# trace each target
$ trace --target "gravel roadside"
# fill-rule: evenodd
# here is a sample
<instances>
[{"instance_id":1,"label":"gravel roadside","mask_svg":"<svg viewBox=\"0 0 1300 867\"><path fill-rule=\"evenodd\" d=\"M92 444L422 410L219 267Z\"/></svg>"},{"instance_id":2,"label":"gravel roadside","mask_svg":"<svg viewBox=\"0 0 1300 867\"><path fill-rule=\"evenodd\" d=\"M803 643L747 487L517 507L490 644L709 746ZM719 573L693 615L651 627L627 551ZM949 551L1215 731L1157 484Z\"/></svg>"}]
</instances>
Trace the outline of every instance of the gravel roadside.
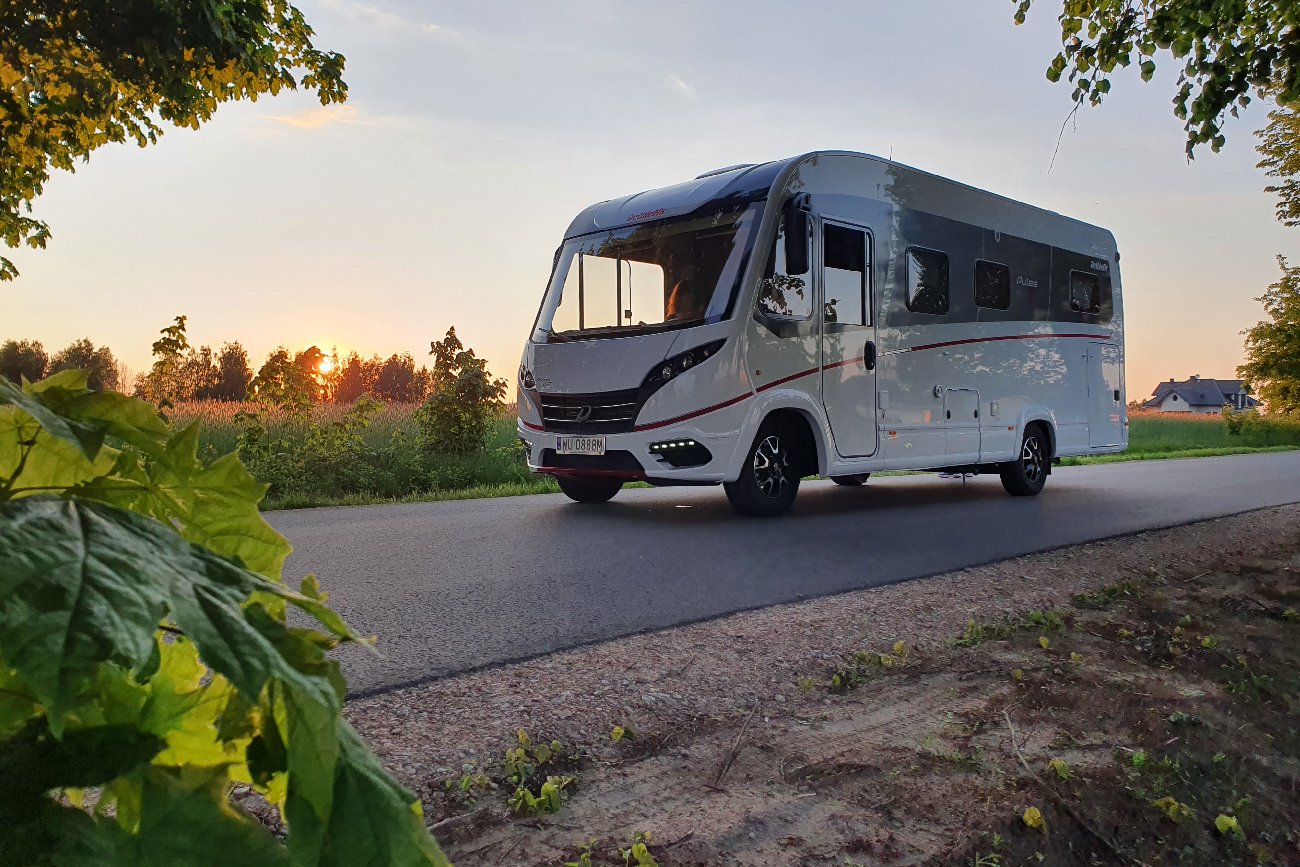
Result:
<instances>
[{"instance_id":1,"label":"gravel roadside","mask_svg":"<svg viewBox=\"0 0 1300 867\"><path fill-rule=\"evenodd\" d=\"M423 796L441 790L446 779L459 779L463 768L515 745L517 730L577 747L593 759L613 758L610 730L618 724L649 738L679 730L702 730L746 717L758 706L772 709L804 699L797 682L804 677L822 678L847 655L863 649L885 650L899 640L921 652L946 646L973 619L984 623L1030 609L1053 609L1072 597L1131 577L1192 578L1212 563L1221 568L1249 565L1297 546L1300 506L1287 506L1063 549L880 588L738 614L703 623L623 639L350 702L345 713L396 777ZM519 629L529 629L527 612L519 612Z\"/></svg>"}]
</instances>

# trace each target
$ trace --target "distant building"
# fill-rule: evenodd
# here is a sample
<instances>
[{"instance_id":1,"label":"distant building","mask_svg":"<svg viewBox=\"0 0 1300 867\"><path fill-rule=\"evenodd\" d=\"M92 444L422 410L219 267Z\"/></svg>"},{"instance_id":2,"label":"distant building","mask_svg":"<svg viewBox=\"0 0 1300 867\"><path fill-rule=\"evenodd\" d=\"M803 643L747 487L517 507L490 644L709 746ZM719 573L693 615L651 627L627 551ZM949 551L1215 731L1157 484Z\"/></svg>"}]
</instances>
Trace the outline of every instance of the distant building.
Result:
<instances>
[{"instance_id":1,"label":"distant building","mask_svg":"<svg viewBox=\"0 0 1300 867\"><path fill-rule=\"evenodd\" d=\"M1166 382L1161 382L1154 391L1153 397L1142 404L1142 408L1164 412L1180 412L1206 414L1219 413L1225 404L1240 412L1258 406L1262 403L1248 394L1242 380L1204 378L1193 374L1189 379L1179 382L1171 378Z\"/></svg>"}]
</instances>

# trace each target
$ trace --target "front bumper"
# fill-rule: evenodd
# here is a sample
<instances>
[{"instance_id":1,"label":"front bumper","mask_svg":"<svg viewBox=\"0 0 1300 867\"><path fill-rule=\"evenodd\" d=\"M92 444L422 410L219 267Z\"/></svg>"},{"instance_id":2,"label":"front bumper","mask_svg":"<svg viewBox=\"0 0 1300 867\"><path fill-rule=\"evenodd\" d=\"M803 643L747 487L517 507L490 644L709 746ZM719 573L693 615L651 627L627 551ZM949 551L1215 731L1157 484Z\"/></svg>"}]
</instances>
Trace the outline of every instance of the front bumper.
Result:
<instances>
[{"instance_id":1,"label":"front bumper","mask_svg":"<svg viewBox=\"0 0 1300 867\"><path fill-rule=\"evenodd\" d=\"M726 481L738 438L738 431L719 432L704 429L697 425L685 424L638 432L594 434L605 438L606 453L602 456L564 455L556 453L557 439L571 434L541 431L521 420L517 424L518 436L527 448L529 470L535 473L572 477L617 478L626 481L644 480L656 484L714 484ZM675 466L662 450L651 451L652 445L693 441L707 450L709 457L706 463L683 467Z\"/></svg>"}]
</instances>

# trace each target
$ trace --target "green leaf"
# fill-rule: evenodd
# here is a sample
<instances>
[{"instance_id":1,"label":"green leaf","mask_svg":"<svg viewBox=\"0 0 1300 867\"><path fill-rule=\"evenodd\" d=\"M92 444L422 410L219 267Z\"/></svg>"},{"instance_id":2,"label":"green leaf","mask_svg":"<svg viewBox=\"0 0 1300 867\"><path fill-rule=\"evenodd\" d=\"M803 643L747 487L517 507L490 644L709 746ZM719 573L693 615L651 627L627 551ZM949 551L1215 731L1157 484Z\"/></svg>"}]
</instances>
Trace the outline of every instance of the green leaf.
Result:
<instances>
[{"instance_id":1,"label":"green leaf","mask_svg":"<svg viewBox=\"0 0 1300 867\"><path fill-rule=\"evenodd\" d=\"M158 672L148 681L148 698L141 711L140 727L164 738L167 746L154 760L154 765L214 767L244 764L243 752L250 737L223 738L219 723L234 693L228 681L220 675L212 675L201 663L193 643L183 638L161 644L161 660Z\"/></svg>"},{"instance_id":2,"label":"green leaf","mask_svg":"<svg viewBox=\"0 0 1300 867\"><path fill-rule=\"evenodd\" d=\"M386 867L390 865L448 865L447 861L425 829L419 803L413 795L389 779L346 721L339 720L340 759L336 770L333 813L328 827L320 867Z\"/></svg>"},{"instance_id":3,"label":"green leaf","mask_svg":"<svg viewBox=\"0 0 1300 867\"><path fill-rule=\"evenodd\" d=\"M167 582L158 579L157 546L147 543L164 528L147 526L146 519L124 513L105 515L97 508L35 496L0 504L0 652L25 682L38 702L49 708L52 731L60 733L63 715L89 687L99 664L112 660L132 669L143 664L153 652L154 630L167 609ZM138 532L122 532L124 523Z\"/></svg>"},{"instance_id":4,"label":"green leaf","mask_svg":"<svg viewBox=\"0 0 1300 867\"><path fill-rule=\"evenodd\" d=\"M39 706L30 695L27 688L12 668L0 657L0 738L6 738L22 729L30 718L38 712Z\"/></svg>"},{"instance_id":5,"label":"green leaf","mask_svg":"<svg viewBox=\"0 0 1300 867\"><path fill-rule=\"evenodd\" d=\"M73 494L173 522L184 537L269 578L279 579L290 546L260 515L257 506L267 487L254 479L232 453L206 466L198 457L198 424L192 424L175 433L150 403L112 392L86 390L83 376L65 372L20 390L6 381L0 385L0 403L15 404L0 413L0 480L13 475L22 457L21 435L39 421L38 451L29 456L21 478L12 482L13 487L70 489ZM127 454L100 447L106 435L127 445Z\"/></svg>"},{"instance_id":6,"label":"green leaf","mask_svg":"<svg viewBox=\"0 0 1300 867\"><path fill-rule=\"evenodd\" d=\"M210 770L167 770L154 768L145 773L141 798L139 832L120 839L114 863L139 867L172 867L183 864L187 867L228 867L232 865L288 865L287 853L265 829L252 819L234 810L225 799L225 774Z\"/></svg>"},{"instance_id":7,"label":"green leaf","mask_svg":"<svg viewBox=\"0 0 1300 867\"><path fill-rule=\"evenodd\" d=\"M109 471L113 464L113 450L101 449L94 460L87 457L80 443L74 438L65 438L52 434L24 412L13 406L0 406L0 499L67 488Z\"/></svg>"},{"instance_id":8,"label":"green leaf","mask_svg":"<svg viewBox=\"0 0 1300 867\"><path fill-rule=\"evenodd\" d=\"M288 629L281 624L263 624L261 632L246 619L243 603L255 590L295 599L304 597L185 541L157 521L100 504L31 497L0 504L0 653L27 683L35 698L50 709L52 727L58 732L61 717L86 690L96 668L102 661L112 661L139 672L154 653L154 628L169 611L180 628L197 645L205 662L247 695L258 695L272 676L296 682L328 703L336 701L332 682L306 678L283 657L272 642Z\"/></svg>"},{"instance_id":9,"label":"green leaf","mask_svg":"<svg viewBox=\"0 0 1300 867\"><path fill-rule=\"evenodd\" d=\"M47 395L58 398L77 392L85 392L86 371L67 370L56 374L36 384L30 384L23 388L16 386L4 377L0 377L0 405L11 404L34 419L48 433L73 444L80 449L87 459L94 460L104 440L104 426L65 418L45 406L42 398Z\"/></svg>"},{"instance_id":10,"label":"green leaf","mask_svg":"<svg viewBox=\"0 0 1300 867\"><path fill-rule=\"evenodd\" d=\"M320 833L328 823L333 806L335 773L340 751L337 730L337 710L289 684L278 682L273 685L271 695L275 723L287 748L286 818L293 831L289 842L297 862L313 863L319 859L322 838Z\"/></svg>"},{"instance_id":11,"label":"green leaf","mask_svg":"<svg viewBox=\"0 0 1300 867\"><path fill-rule=\"evenodd\" d=\"M0 803L14 804L23 800L40 799L46 791L63 787L82 788L101 785L149 761L162 747L162 739L129 725L116 725L66 731L60 739L48 732L44 719L33 719L22 731L0 743Z\"/></svg>"}]
</instances>

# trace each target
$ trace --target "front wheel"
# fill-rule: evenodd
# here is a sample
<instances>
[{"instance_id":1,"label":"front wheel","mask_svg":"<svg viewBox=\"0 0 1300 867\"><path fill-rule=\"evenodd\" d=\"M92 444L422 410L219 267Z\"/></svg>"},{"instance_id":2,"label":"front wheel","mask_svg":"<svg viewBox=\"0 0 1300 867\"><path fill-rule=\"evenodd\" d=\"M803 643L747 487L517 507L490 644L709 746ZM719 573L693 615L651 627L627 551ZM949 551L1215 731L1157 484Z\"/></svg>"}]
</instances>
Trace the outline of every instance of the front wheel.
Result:
<instances>
[{"instance_id":1,"label":"front wheel","mask_svg":"<svg viewBox=\"0 0 1300 867\"><path fill-rule=\"evenodd\" d=\"M849 487L860 486L866 483L871 473L863 473L850 475L834 476L830 478L836 485Z\"/></svg>"},{"instance_id":2,"label":"front wheel","mask_svg":"<svg viewBox=\"0 0 1300 867\"><path fill-rule=\"evenodd\" d=\"M1036 496L1041 492L1045 484L1050 462L1050 447L1041 425L1031 424L1025 430L1019 459L1002 464L1000 468L1000 477L1006 491L1013 496Z\"/></svg>"},{"instance_id":3,"label":"front wheel","mask_svg":"<svg viewBox=\"0 0 1300 867\"><path fill-rule=\"evenodd\" d=\"M793 437L776 427L763 426L749 452L740 476L736 481L724 484L725 492L734 509L743 514L760 517L776 517L787 511L794 501L800 483L799 460Z\"/></svg>"},{"instance_id":4,"label":"front wheel","mask_svg":"<svg viewBox=\"0 0 1300 867\"><path fill-rule=\"evenodd\" d=\"M556 480L562 492L572 500L581 503L597 504L607 502L617 494L622 486L622 481L598 478L582 478L563 476L556 476Z\"/></svg>"}]
</instances>

